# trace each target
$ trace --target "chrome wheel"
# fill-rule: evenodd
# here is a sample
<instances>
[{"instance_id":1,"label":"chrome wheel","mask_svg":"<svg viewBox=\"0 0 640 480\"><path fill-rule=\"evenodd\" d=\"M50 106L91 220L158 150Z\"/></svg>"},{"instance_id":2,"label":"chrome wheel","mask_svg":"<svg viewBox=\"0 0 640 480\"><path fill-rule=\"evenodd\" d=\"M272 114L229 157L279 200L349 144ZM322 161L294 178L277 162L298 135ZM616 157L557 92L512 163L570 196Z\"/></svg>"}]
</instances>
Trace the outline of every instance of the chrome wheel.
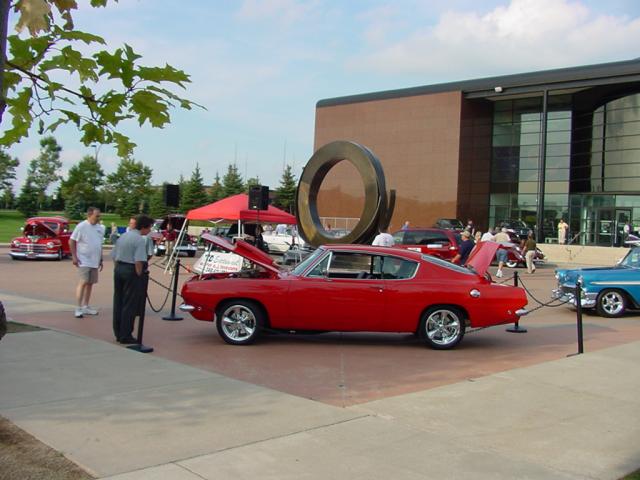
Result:
<instances>
[{"instance_id":1,"label":"chrome wheel","mask_svg":"<svg viewBox=\"0 0 640 480\"><path fill-rule=\"evenodd\" d=\"M264 323L263 318L263 314L259 306L250 301L237 300L224 305L218 310L217 319L217 324L218 332L225 342L236 345L240 345L252 343L259 335Z\"/></svg>"},{"instance_id":2,"label":"chrome wheel","mask_svg":"<svg viewBox=\"0 0 640 480\"><path fill-rule=\"evenodd\" d=\"M451 348L460 342L464 334L465 329L463 317L455 308L433 308L428 310L424 315L422 332L425 339L430 346L437 349L444 349Z\"/></svg>"},{"instance_id":3,"label":"chrome wheel","mask_svg":"<svg viewBox=\"0 0 640 480\"><path fill-rule=\"evenodd\" d=\"M597 305L598 313L607 317L616 317L622 315L626 309L626 300L622 292L615 290L605 290L599 295Z\"/></svg>"},{"instance_id":4,"label":"chrome wheel","mask_svg":"<svg viewBox=\"0 0 640 480\"><path fill-rule=\"evenodd\" d=\"M516 268L518 266L519 262L518 261L514 261L510 260L506 262L506 266L510 268Z\"/></svg>"}]
</instances>

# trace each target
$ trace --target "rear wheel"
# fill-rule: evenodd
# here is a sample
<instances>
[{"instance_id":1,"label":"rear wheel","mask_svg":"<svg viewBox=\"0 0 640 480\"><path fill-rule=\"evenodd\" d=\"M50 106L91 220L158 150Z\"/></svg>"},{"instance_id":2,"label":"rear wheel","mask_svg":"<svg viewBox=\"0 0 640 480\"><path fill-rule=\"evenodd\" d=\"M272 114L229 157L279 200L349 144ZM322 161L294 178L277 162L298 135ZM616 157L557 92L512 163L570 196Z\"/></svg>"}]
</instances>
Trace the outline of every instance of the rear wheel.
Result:
<instances>
[{"instance_id":1,"label":"rear wheel","mask_svg":"<svg viewBox=\"0 0 640 480\"><path fill-rule=\"evenodd\" d=\"M464 317L460 310L454 307L446 306L436 306L428 309L422 316L420 326L420 335L431 348L442 350L454 348L461 341L464 336L465 330L465 324Z\"/></svg>"},{"instance_id":2,"label":"rear wheel","mask_svg":"<svg viewBox=\"0 0 640 480\"><path fill-rule=\"evenodd\" d=\"M510 268L514 268L518 267L519 263L518 261L514 260L509 260L506 262L506 266Z\"/></svg>"},{"instance_id":3,"label":"rear wheel","mask_svg":"<svg viewBox=\"0 0 640 480\"><path fill-rule=\"evenodd\" d=\"M604 290L598 295L596 308L599 315L606 317L618 317L624 314L626 310L627 301L624 294L620 290L607 289Z\"/></svg>"},{"instance_id":4,"label":"rear wheel","mask_svg":"<svg viewBox=\"0 0 640 480\"><path fill-rule=\"evenodd\" d=\"M234 345L247 345L252 343L258 338L262 331L264 324L264 314L260 308L253 302L244 300L235 300L224 304L217 310L217 329L219 334L225 342Z\"/></svg>"}]
</instances>

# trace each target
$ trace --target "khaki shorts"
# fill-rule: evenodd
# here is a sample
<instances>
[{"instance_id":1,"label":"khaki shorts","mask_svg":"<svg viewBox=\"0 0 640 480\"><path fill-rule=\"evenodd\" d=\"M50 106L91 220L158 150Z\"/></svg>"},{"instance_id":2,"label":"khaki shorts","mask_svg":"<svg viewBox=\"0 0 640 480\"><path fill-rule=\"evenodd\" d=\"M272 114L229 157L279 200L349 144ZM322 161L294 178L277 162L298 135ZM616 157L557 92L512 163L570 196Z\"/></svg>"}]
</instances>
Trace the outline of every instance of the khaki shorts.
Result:
<instances>
[{"instance_id":1,"label":"khaki shorts","mask_svg":"<svg viewBox=\"0 0 640 480\"><path fill-rule=\"evenodd\" d=\"M98 281L98 268L86 267L78 267L79 277L81 281L87 284L96 284Z\"/></svg>"}]
</instances>

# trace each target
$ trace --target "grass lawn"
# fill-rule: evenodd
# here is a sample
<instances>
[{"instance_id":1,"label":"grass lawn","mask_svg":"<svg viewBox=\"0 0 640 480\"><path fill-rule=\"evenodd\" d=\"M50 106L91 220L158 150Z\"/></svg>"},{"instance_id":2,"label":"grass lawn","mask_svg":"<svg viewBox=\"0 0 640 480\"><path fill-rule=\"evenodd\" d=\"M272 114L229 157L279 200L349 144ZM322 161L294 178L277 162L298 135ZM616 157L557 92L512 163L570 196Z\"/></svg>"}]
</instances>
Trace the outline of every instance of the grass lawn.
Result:
<instances>
[{"instance_id":1,"label":"grass lawn","mask_svg":"<svg viewBox=\"0 0 640 480\"><path fill-rule=\"evenodd\" d=\"M19 236L22 226L24 225L25 219L20 213L15 210L0 210L0 243L9 243L14 237ZM111 222L115 222L118 226L126 226L128 223L128 218L124 218L114 213L103 213L103 217L102 217L105 227L110 227ZM64 212L40 212L38 216L64 216Z\"/></svg>"}]
</instances>

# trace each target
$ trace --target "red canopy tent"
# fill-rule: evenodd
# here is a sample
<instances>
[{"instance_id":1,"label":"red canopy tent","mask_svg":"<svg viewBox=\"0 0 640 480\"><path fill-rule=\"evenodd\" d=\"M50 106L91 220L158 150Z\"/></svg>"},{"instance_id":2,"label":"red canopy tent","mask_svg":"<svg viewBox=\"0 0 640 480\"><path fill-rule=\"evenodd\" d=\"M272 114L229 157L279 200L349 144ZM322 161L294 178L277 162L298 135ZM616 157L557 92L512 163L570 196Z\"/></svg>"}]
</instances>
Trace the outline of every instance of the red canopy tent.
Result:
<instances>
[{"instance_id":1,"label":"red canopy tent","mask_svg":"<svg viewBox=\"0 0 640 480\"><path fill-rule=\"evenodd\" d=\"M245 222L296 224L296 217L282 210L270 205L267 210L253 210L248 208L248 194L237 194L205 206L191 210L187 214L187 220L215 220L219 219L230 220L239 220Z\"/></svg>"}]
</instances>

